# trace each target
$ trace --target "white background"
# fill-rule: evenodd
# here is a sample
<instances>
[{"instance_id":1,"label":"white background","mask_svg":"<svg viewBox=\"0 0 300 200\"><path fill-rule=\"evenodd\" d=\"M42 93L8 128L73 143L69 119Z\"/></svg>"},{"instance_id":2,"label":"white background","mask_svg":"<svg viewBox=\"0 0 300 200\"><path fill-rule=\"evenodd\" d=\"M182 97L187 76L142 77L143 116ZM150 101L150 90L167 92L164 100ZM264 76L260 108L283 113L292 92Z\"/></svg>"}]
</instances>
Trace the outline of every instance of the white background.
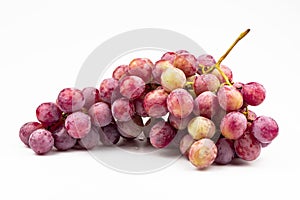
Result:
<instances>
[{"instance_id":1,"label":"white background","mask_svg":"<svg viewBox=\"0 0 300 200\"><path fill-rule=\"evenodd\" d=\"M0 182L1 186L0 199L101 199L105 198L156 199L218 199L270 199L275 198L298 199L299 159L299 77L300 34L299 27L300 9L299 0L247 1L230 0L180 1L130 1L43 1L37 0L17 1L0 1L0 61L1 109ZM267 98L261 106L253 109L260 115L268 115L276 119L280 127L280 134L269 148L263 149L259 159L248 164L224 166L213 166L203 171L196 170L190 163L182 159L166 169L155 173L143 175L132 175L119 173L101 165L85 152L69 152L44 156L37 156L19 141L18 132L21 125L25 122L35 120L35 107L46 101L54 101L59 91L63 88L73 86L81 65L90 53L104 41L117 34L137 28L160 28L169 29L184 34L199 43L207 52L219 58L239 33L250 27L251 33L235 48L224 62L234 71L234 80L244 82L255 81L263 83L267 91Z\"/></svg>"}]
</instances>

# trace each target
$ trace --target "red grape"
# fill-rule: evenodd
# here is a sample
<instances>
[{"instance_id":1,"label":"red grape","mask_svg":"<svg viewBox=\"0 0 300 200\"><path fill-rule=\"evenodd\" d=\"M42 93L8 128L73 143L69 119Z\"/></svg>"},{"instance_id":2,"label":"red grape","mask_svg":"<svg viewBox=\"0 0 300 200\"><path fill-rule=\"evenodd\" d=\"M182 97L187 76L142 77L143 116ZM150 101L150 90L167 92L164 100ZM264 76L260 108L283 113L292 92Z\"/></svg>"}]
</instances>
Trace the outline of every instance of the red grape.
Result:
<instances>
[{"instance_id":1,"label":"red grape","mask_svg":"<svg viewBox=\"0 0 300 200\"><path fill-rule=\"evenodd\" d=\"M217 141L216 145L217 147L217 156L215 160L215 163L220 164L227 164L231 162L234 157L235 153L233 143L233 141L226 138L221 138Z\"/></svg>"},{"instance_id":2,"label":"red grape","mask_svg":"<svg viewBox=\"0 0 300 200\"><path fill-rule=\"evenodd\" d=\"M120 93L125 97L131 100L133 100L139 98L143 93L145 89L145 83L140 77L136 76L125 76L120 82Z\"/></svg>"},{"instance_id":3,"label":"red grape","mask_svg":"<svg viewBox=\"0 0 300 200\"><path fill-rule=\"evenodd\" d=\"M191 114L188 116L184 118L178 118L171 114L169 114L168 120L171 125L176 129L181 130L186 129L188 124L194 116L195 115Z\"/></svg>"},{"instance_id":4,"label":"red grape","mask_svg":"<svg viewBox=\"0 0 300 200\"><path fill-rule=\"evenodd\" d=\"M51 102L46 102L48 103L43 103L38 106L36 110L36 115L38 120L43 124L47 126L51 125L54 123L59 121L62 115L62 113L61 111L56 104Z\"/></svg>"},{"instance_id":5,"label":"red grape","mask_svg":"<svg viewBox=\"0 0 300 200\"><path fill-rule=\"evenodd\" d=\"M232 86L224 85L223 87L222 85L218 91L217 95L219 103L222 108L227 111L235 111L239 109L243 106L243 99L242 95L236 88Z\"/></svg>"},{"instance_id":6,"label":"red grape","mask_svg":"<svg viewBox=\"0 0 300 200\"><path fill-rule=\"evenodd\" d=\"M39 155L45 154L52 150L52 149L54 145L54 139L51 132L48 131L44 129L38 129L33 132L32 133L29 138L29 145L34 152Z\"/></svg>"},{"instance_id":7,"label":"red grape","mask_svg":"<svg viewBox=\"0 0 300 200\"><path fill-rule=\"evenodd\" d=\"M83 95L81 91L77 89L73 88L66 88L61 91L60 92L57 98L56 102L58 106L60 109L61 110L66 113L70 113L78 111L82 109L85 103L85 100Z\"/></svg>"},{"instance_id":8,"label":"red grape","mask_svg":"<svg viewBox=\"0 0 300 200\"><path fill-rule=\"evenodd\" d=\"M247 128L247 120L244 114L243 114L239 112L231 112L227 114L226 114L224 118L222 120L220 125L220 129L223 136L229 139L237 139L242 136L245 131Z\"/></svg>"},{"instance_id":9,"label":"red grape","mask_svg":"<svg viewBox=\"0 0 300 200\"><path fill-rule=\"evenodd\" d=\"M102 102L98 102L91 106L89 110L88 111L89 116L91 117L91 121L94 126L100 127L105 126L111 123L112 119L112 116L110 108L107 104Z\"/></svg>"},{"instance_id":10,"label":"red grape","mask_svg":"<svg viewBox=\"0 0 300 200\"><path fill-rule=\"evenodd\" d=\"M19 135L20 139L25 145L29 146L29 141L28 143L29 138L32 133L33 132L38 129L40 129L44 126L38 122L28 122L23 125L22 126L19 131Z\"/></svg>"},{"instance_id":11,"label":"red grape","mask_svg":"<svg viewBox=\"0 0 300 200\"><path fill-rule=\"evenodd\" d=\"M175 52L166 52L161 58L161 60L166 60L170 62L172 64L173 64L175 59L177 55Z\"/></svg>"},{"instance_id":12,"label":"red grape","mask_svg":"<svg viewBox=\"0 0 300 200\"><path fill-rule=\"evenodd\" d=\"M144 107L144 98L140 98L138 99L137 99L134 101L134 105L136 114L142 117L149 117L149 116Z\"/></svg>"},{"instance_id":13,"label":"red grape","mask_svg":"<svg viewBox=\"0 0 300 200\"><path fill-rule=\"evenodd\" d=\"M143 129L143 122L141 117L136 115L131 120L123 122L121 121L117 121L117 126L118 130L121 135L122 136L129 139L135 138L141 134Z\"/></svg>"},{"instance_id":14,"label":"red grape","mask_svg":"<svg viewBox=\"0 0 300 200\"><path fill-rule=\"evenodd\" d=\"M144 99L143 105L144 105L145 110L150 117L154 117L158 118L163 116L167 114L168 112L167 105L167 101L168 93L163 89L157 89L147 93L147 94Z\"/></svg>"},{"instance_id":15,"label":"red grape","mask_svg":"<svg viewBox=\"0 0 300 200\"><path fill-rule=\"evenodd\" d=\"M202 74L202 68L203 66L205 70L210 67L214 66L216 63L215 58L214 60L213 56L206 54L202 54L204 55L200 55L197 59L197 67L199 68L198 71L199 74Z\"/></svg>"},{"instance_id":16,"label":"red grape","mask_svg":"<svg viewBox=\"0 0 300 200\"><path fill-rule=\"evenodd\" d=\"M154 125L151 129L149 134L150 140L151 145L157 148L161 148L165 147L172 141L176 134L176 131L168 122L160 121Z\"/></svg>"},{"instance_id":17,"label":"red grape","mask_svg":"<svg viewBox=\"0 0 300 200\"><path fill-rule=\"evenodd\" d=\"M269 143L274 139L276 138L279 132L279 128L277 123L276 122L273 118L264 116L260 116L254 120L252 124L252 128L251 132L255 137L256 139L262 143Z\"/></svg>"},{"instance_id":18,"label":"red grape","mask_svg":"<svg viewBox=\"0 0 300 200\"><path fill-rule=\"evenodd\" d=\"M160 84L161 82L161 75L163 72L164 71L168 68L174 67L169 61L165 60L160 60L156 62L152 71L153 78L155 82Z\"/></svg>"},{"instance_id":19,"label":"red grape","mask_svg":"<svg viewBox=\"0 0 300 200\"><path fill-rule=\"evenodd\" d=\"M173 63L174 67L181 69L187 77L191 76L195 74L197 70L197 59L191 54L187 53L184 53L177 55Z\"/></svg>"},{"instance_id":20,"label":"red grape","mask_svg":"<svg viewBox=\"0 0 300 200\"><path fill-rule=\"evenodd\" d=\"M128 74L133 76L137 76L141 78L145 83L149 83L152 79L152 70L154 65L153 64L150 59L146 58L136 58L131 61L128 68Z\"/></svg>"},{"instance_id":21,"label":"red grape","mask_svg":"<svg viewBox=\"0 0 300 200\"><path fill-rule=\"evenodd\" d=\"M78 140L78 144L85 149L91 149L98 145L100 140L100 137L98 129L100 128L97 127L91 127L90 131L89 132L85 137L81 138Z\"/></svg>"},{"instance_id":22,"label":"red grape","mask_svg":"<svg viewBox=\"0 0 300 200\"><path fill-rule=\"evenodd\" d=\"M115 69L113 72L112 77L113 78L117 80L119 80L123 77L127 75L128 69L128 65L121 65L116 68Z\"/></svg>"},{"instance_id":23,"label":"red grape","mask_svg":"<svg viewBox=\"0 0 300 200\"><path fill-rule=\"evenodd\" d=\"M117 120L120 121L129 121L134 114L135 112L133 103L127 99L123 97L124 98L117 99L117 100L113 102L111 109L113 117Z\"/></svg>"},{"instance_id":24,"label":"red grape","mask_svg":"<svg viewBox=\"0 0 300 200\"><path fill-rule=\"evenodd\" d=\"M65 121L65 127L69 135L73 137L74 138L82 138L86 136L89 132L91 128L91 120L90 116L82 112L74 112L67 117Z\"/></svg>"},{"instance_id":25,"label":"red grape","mask_svg":"<svg viewBox=\"0 0 300 200\"><path fill-rule=\"evenodd\" d=\"M97 88L93 87L87 87L82 90L82 91L85 101L84 108L88 109L94 104L100 101L100 97L99 90Z\"/></svg>"},{"instance_id":26,"label":"red grape","mask_svg":"<svg viewBox=\"0 0 300 200\"><path fill-rule=\"evenodd\" d=\"M100 97L101 100L107 103L111 104L112 102L112 96L119 84L118 80L117 80L113 78L109 78L105 79L101 82L99 91Z\"/></svg>"},{"instance_id":27,"label":"red grape","mask_svg":"<svg viewBox=\"0 0 300 200\"><path fill-rule=\"evenodd\" d=\"M241 90L241 92L243 96L245 102L249 105L256 106L262 103L264 100L266 96L266 91L264 87L260 84L256 82L249 82L251 83L244 84Z\"/></svg>"},{"instance_id":28,"label":"red grape","mask_svg":"<svg viewBox=\"0 0 300 200\"><path fill-rule=\"evenodd\" d=\"M183 137L182 138L180 142L180 148L179 146L181 154L187 156L188 158L189 151L191 146L195 141L191 135L189 134L187 134Z\"/></svg>"},{"instance_id":29,"label":"red grape","mask_svg":"<svg viewBox=\"0 0 300 200\"><path fill-rule=\"evenodd\" d=\"M194 109L193 111L195 115L200 115L205 117L211 119L216 115L217 115L220 109L221 109L219 104L217 96L213 93L209 91L208 91L201 93L194 101Z\"/></svg>"},{"instance_id":30,"label":"red grape","mask_svg":"<svg viewBox=\"0 0 300 200\"><path fill-rule=\"evenodd\" d=\"M175 68L168 68L164 71L162 72L161 77L161 84L164 89L168 92L170 92L175 89L184 87L186 83L186 77L183 71L179 69L174 67Z\"/></svg>"},{"instance_id":31,"label":"red grape","mask_svg":"<svg viewBox=\"0 0 300 200\"><path fill-rule=\"evenodd\" d=\"M61 126L61 127L54 131L52 135L54 139L54 146L57 150L62 151L64 151L70 149L75 145L77 140L69 135L66 130L64 126Z\"/></svg>"},{"instance_id":32,"label":"red grape","mask_svg":"<svg viewBox=\"0 0 300 200\"><path fill-rule=\"evenodd\" d=\"M232 72L230 68L224 65L221 65L220 67L221 69L227 77L230 82L232 82L233 78ZM220 83L225 83L225 79L224 78L217 69L214 69L211 73L213 74L219 79Z\"/></svg>"},{"instance_id":33,"label":"red grape","mask_svg":"<svg viewBox=\"0 0 300 200\"><path fill-rule=\"evenodd\" d=\"M188 116L193 111L194 101L191 95L184 89L175 89L168 95L167 100L167 107L170 113L179 118L184 118Z\"/></svg>"},{"instance_id":34,"label":"red grape","mask_svg":"<svg viewBox=\"0 0 300 200\"><path fill-rule=\"evenodd\" d=\"M159 122L161 121L165 122L163 118L149 118L145 124L145 126L143 128L143 132L145 137L148 138L149 138L149 133L150 135L151 128Z\"/></svg>"},{"instance_id":35,"label":"red grape","mask_svg":"<svg viewBox=\"0 0 300 200\"><path fill-rule=\"evenodd\" d=\"M120 132L118 130L117 126L114 124L109 124L109 125L102 127L99 132L100 134L100 140L103 145L108 145L117 144L120 138Z\"/></svg>"},{"instance_id":36,"label":"red grape","mask_svg":"<svg viewBox=\"0 0 300 200\"><path fill-rule=\"evenodd\" d=\"M208 91L215 92L219 89L220 83L218 79L215 75L211 74L202 74L204 75L196 76L193 87L196 95L198 95L202 93L203 92Z\"/></svg>"},{"instance_id":37,"label":"red grape","mask_svg":"<svg viewBox=\"0 0 300 200\"><path fill-rule=\"evenodd\" d=\"M238 139L234 141L234 148L236 153L238 157L244 159L242 160L250 161L255 160L259 155L261 151L261 145L259 141L251 134L247 132L245 134Z\"/></svg>"},{"instance_id":38,"label":"red grape","mask_svg":"<svg viewBox=\"0 0 300 200\"><path fill-rule=\"evenodd\" d=\"M189 134L194 138L192 139L198 140L204 138L211 138L214 136L216 129L215 125L211 120L204 117L199 116L194 118L189 122L187 129L188 127L188 129Z\"/></svg>"}]
</instances>

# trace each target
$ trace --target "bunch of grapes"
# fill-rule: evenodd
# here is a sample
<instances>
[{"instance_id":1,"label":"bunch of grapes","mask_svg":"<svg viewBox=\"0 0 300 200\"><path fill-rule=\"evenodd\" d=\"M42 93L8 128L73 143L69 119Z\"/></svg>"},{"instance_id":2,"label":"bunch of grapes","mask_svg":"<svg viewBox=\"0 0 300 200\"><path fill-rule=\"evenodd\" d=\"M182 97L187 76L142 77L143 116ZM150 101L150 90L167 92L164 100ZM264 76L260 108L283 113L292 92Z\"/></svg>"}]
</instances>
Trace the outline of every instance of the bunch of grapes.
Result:
<instances>
[{"instance_id":1,"label":"bunch of grapes","mask_svg":"<svg viewBox=\"0 0 300 200\"><path fill-rule=\"evenodd\" d=\"M74 88L66 88L60 91L55 103L49 102L43 103L37 107L36 114L38 122L28 122L21 127L19 134L21 141L39 155L45 154L52 150L65 151L72 148L79 149L91 149L100 144L105 145L117 145L120 139L127 140L132 140L143 134L154 148L165 148L174 140L178 140L178 150L189 159L191 163L200 169L208 167L213 163L222 164L228 164L236 157L248 161L255 160L260 154L262 148L268 146L278 134L279 130L276 120L266 116L258 116L251 110L249 106L258 106L263 102L266 96L266 91L262 84L255 82L246 83L234 82L231 69L221 63L237 43L241 39L248 33L249 29L242 33L224 55L217 61L210 55L201 55L197 58L186 50L165 53L155 64L149 58L136 58L127 65L118 66L113 72L112 77L102 80L99 89L92 87L88 87L81 90Z\"/></svg>"}]
</instances>

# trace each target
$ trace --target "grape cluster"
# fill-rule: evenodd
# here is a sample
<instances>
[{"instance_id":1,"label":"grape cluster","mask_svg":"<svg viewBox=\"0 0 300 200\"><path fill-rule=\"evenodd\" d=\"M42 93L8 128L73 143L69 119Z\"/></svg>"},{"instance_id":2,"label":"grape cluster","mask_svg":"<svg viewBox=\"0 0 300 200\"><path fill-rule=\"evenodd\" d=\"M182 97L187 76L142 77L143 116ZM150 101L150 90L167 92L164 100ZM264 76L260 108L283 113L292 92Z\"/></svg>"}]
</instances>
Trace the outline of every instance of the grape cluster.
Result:
<instances>
[{"instance_id":1,"label":"grape cluster","mask_svg":"<svg viewBox=\"0 0 300 200\"><path fill-rule=\"evenodd\" d=\"M200 169L208 167L213 163L222 164L228 164L236 157L248 161L255 160L260 154L262 148L268 146L278 134L279 130L276 120L266 116L258 116L251 110L249 106L258 106L263 102L266 96L266 90L262 85L256 82L245 83L233 82L233 75L230 68L220 64L236 43L250 31L246 31L240 36L226 53L217 63L211 55L204 54L197 57L185 50L165 53L155 64L149 58L135 58L127 65L118 66L113 72L112 77L102 80L99 89L92 87L88 87L81 90L74 88L66 88L60 91L55 103L49 102L43 103L37 107L36 112L37 122L28 122L20 128L19 136L22 142L28 146L37 154L45 154L52 150L65 151L69 149L91 149L100 144L105 145L116 145L120 139L127 140L132 140L143 134L154 148L165 148L174 140L178 141L178 150L189 159L192 164Z\"/></svg>"}]
</instances>

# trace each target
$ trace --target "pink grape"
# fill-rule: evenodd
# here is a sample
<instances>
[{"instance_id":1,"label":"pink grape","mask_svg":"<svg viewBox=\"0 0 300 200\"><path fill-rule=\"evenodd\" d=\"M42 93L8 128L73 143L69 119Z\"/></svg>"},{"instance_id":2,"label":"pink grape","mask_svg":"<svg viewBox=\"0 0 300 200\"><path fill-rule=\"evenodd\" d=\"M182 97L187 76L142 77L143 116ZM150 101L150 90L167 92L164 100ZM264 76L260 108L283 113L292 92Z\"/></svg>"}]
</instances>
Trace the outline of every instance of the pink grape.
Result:
<instances>
[{"instance_id":1,"label":"pink grape","mask_svg":"<svg viewBox=\"0 0 300 200\"><path fill-rule=\"evenodd\" d=\"M100 101L100 97L99 90L97 88L93 87L87 87L82 90L82 91L85 101L85 103L83 107L87 109L88 109L94 104Z\"/></svg>"},{"instance_id":2,"label":"pink grape","mask_svg":"<svg viewBox=\"0 0 300 200\"><path fill-rule=\"evenodd\" d=\"M149 117L149 116L144 107L144 98L140 98L138 99L137 99L134 101L134 105L136 114L142 117Z\"/></svg>"},{"instance_id":3,"label":"pink grape","mask_svg":"<svg viewBox=\"0 0 300 200\"><path fill-rule=\"evenodd\" d=\"M168 95L167 100L167 107L170 113L176 117L180 118L184 118L191 114L192 110L193 112L194 102L193 97L184 89L175 89Z\"/></svg>"},{"instance_id":4,"label":"pink grape","mask_svg":"<svg viewBox=\"0 0 300 200\"><path fill-rule=\"evenodd\" d=\"M167 60L160 60L156 62L152 71L153 78L155 82L160 84L161 82L161 75L163 72L164 71L168 68L173 68L174 66Z\"/></svg>"},{"instance_id":5,"label":"pink grape","mask_svg":"<svg viewBox=\"0 0 300 200\"><path fill-rule=\"evenodd\" d=\"M179 146L181 154L186 156L189 157L189 151L191 146L195 141L191 135L189 134L187 134L183 137L182 138L180 142L180 148Z\"/></svg>"},{"instance_id":6,"label":"pink grape","mask_svg":"<svg viewBox=\"0 0 300 200\"><path fill-rule=\"evenodd\" d=\"M214 161L217 155L217 148L215 144L212 140L205 138L203 138L193 143L190 148L189 153L189 159L191 163L199 169L203 169L206 168L211 165Z\"/></svg>"},{"instance_id":7,"label":"pink grape","mask_svg":"<svg viewBox=\"0 0 300 200\"><path fill-rule=\"evenodd\" d=\"M143 104L145 110L148 115L149 116L158 118L163 116L167 114L168 112L167 105L167 101L168 93L163 89L157 89L147 93L144 99Z\"/></svg>"},{"instance_id":8,"label":"pink grape","mask_svg":"<svg viewBox=\"0 0 300 200\"><path fill-rule=\"evenodd\" d=\"M129 121L134 114L135 112L133 103L127 99L123 97L124 98L117 99L117 100L113 102L111 109L113 117L117 120L120 121Z\"/></svg>"},{"instance_id":9,"label":"pink grape","mask_svg":"<svg viewBox=\"0 0 300 200\"><path fill-rule=\"evenodd\" d=\"M106 79L105 79L101 82L99 90L100 99L104 102L111 104L112 102L112 96L116 89L119 85L119 81L113 78L108 78Z\"/></svg>"},{"instance_id":10,"label":"pink grape","mask_svg":"<svg viewBox=\"0 0 300 200\"><path fill-rule=\"evenodd\" d=\"M152 70L154 65L153 64L151 60L147 58L134 58L130 63L128 67L128 74L132 76L137 76L141 78L145 83L149 83L152 79Z\"/></svg>"},{"instance_id":11,"label":"pink grape","mask_svg":"<svg viewBox=\"0 0 300 200\"><path fill-rule=\"evenodd\" d=\"M98 127L91 127L91 128L89 132L85 137L81 138L78 140L78 144L85 149L91 149L95 147L99 144L100 138Z\"/></svg>"},{"instance_id":12,"label":"pink grape","mask_svg":"<svg viewBox=\"0 0 300 200\"><path fill-rule=\"evenodd\" d=\"M44 129L38 129L33 132L32 133L29 138L29 145L32 150L37 154L40 155L45 154L52 150L52 149L54 145L54 139L51 132L48 131Z\"/></svg>"},{"instance_id":13,"label":"pink grape","mask_svg":"<svg viewBox=\"0 0 300 200\"><path fill-rule=\"evenodd\" d=\"M64 151L70 149L75 145L77 140L69 135L66 130L64 126L62 126L56 130L52 133L52 135L54 139L54 146L57 150L62 151Z\"/></svg>"},{"instance_id":14,"label":"pink grape","mask_svg":"<svg viewBox=\"0 0 300 200\"><path fill-rule=\"evenodd\" d=\"M251 132L255 137L256 139L262 143L269 143L276 138L279 132L279 128L277 123L273 118L265 116L260 116L253 121L252 126Z\"/></svg>"},{"instance_id":15,"label":"pink grape","mask_svg":"<svg viewBox=\"0 0 300 200\"><path fill-rule=\"evenodd\" d=\"M168 120L171 125L176 129L178 130L182 130L186 129L188 124L193 117L194 119L194 115L192 114L191 114L185 118L178 118L171 114L169 114Z\"/></svg>"},{"instance_id":16,"label":"pink grape","mask_svg":"<svg viewBox=\"0 0 300 200\"><path fill-rule=\"evenodd\" d=\"M140 77L136 76L125 76L120 82L120 93L125 97L131 100L133 100L139 98L143 93L145 89L145 82Z\"/></svg>"},{"instance_id":17,"label":"pink grape","mask_svg":"<svg viewBox=\"0 0 300 200\"><path fill-rule=\"evenodd\" d=\"M166 52L161 58L161 60L166 60L170 62L172 64L173 64L175 59L177 55L175 52Z\"/></svg>"},{"instance_id":18,"label":"pink grape","mask_svg":"<svg viewBox=\"0 0 300 200\"><path fill-rule=\"evenodd\" d=\"M194 101L194 109L193 111L195 115L200 115L205 117L211 119L218 114L219 110L221 109L219 104L217 96L213 93L209 91L208 91L201 93Z\"/></svg>"},{"instance_id":19,"label":"pink grape","mask_svg":"<svg viewBox=\"0 0 300 200\"><path fill-rule=\"evenodd\" d=\"M143 128L143 132L145 137L148 138L149 138L149 135L152 127L156 124L161 121L165 122L166 121L162 118L149 118L146 122L144 127Z\"/></svg>"},{"instance_id":20,"label":"pink grape","mask_svg":"<svg viewBox=\"0 0 300 200\"><path fill-rule=\"evenodd\" d=\"M76 138L82 138L86 136L90 131L91 127L91 120L90 116L82 112L78 112L80 111L70 114L66 119L65 122L65 127L67 132L71 137Z\"/></svg>"},{"instance_id":21,"label":"pink grape","mask_svg":"<svg viewBox=\"0 0 300 200\"><path fill-rule=\"evenodd\" d=\"M167 122L161 121L157 123L151 128L149 135L150 139L150 143L151 143L153 147L157 148L161 148L165 147L172 141L176 134L176 133L175 129Z\"/></svg>"},{"instance_id":22,"label":"pink grape","mask_svg":"<svg viewBox=\"0 0 300 200\"><path fill-rule=\"evenodd\" d=\"M227 77L230 82L232 82L233 78L233 76L232 72L230 68L224 65L221 65L220 67L221 69ZM217 69L214 69L211 73L217 77L219 79L220 83L225 83L225 79L224 78L219 72Z\"/></svg>"},{"instance_id":23,"label":"pink grape","mask_svg":"<svg viewBox=\"0 0 300 200\"><path fill-rule=\"evenodd\" d=\"M116 121L118 130L121 135L122 136L129 139L135 138L141 134L143 129L143 122L141 117L139 116L134 116L131 120L123 122L121 121Z\"/></svg>"},{"instance_id":24,"label":"pink grape","mask_svg":"<svg viewBox=\"0 0 300 200\"><path fill-rule=\"evenodd\" d=\"M211 74L204 74L202 75L196 76L195 80L194 81L193 87L196 95L198 95L202 93L203 92L208 91L215 92L219 89L220 85L220 83L218 79L215 75Z\"/></svg>"},{"instance_id":25,"label":"pink grape","mask_svg":"<svg viewBox=\"0 0 300 200\"><path fill-rule=\"evenodd\" d=\"M41 123L37 122L28 122L23 125L22 126L19 131L19 137L22 142L26 145L29 146L29 138L32 133L33 132L38 129L40 129L44 126Z\"/></svg>"},{"instance_id":26,"label":"pink grape","mask_svg":"<svg viewBox=\"0 0 300 200\"><path fill-rule=\"evenodd\" d=\"M257 106L261 104L264 100L266 96L266 91L264 87L260 84L256 82L249 82L251 83L244 84L241 90L241 92L243 96L245 102L249 105L253 106Z\"/></svg>"},{"instance_id":27,"label":"pink grape","mask_svg":"<svg viewBox=\"0 0 300 200\"><path fill-rule=\"evenodd\" d=\"M91 106L89 110L88 111L89 116L91 117L91 121L94 126L100 127L105 126L111 123L112 121L112 116L110 108L107 104L102 102L98 102Z\"/></svg>"},{"instance_id":28,"label":"pink grape","mask_svg":"<svg viewBox=\"0 0 300 200\"><path fill-rule=\"evenodd\" d=\"M215 163L224 165L229 163L233 160L235 153L234 148L233 141L226 138L220 138L217 142L216 144L217 148L217 156L215 160Z\"/></svg>"},{"instance_id":29,"label":"pink grape","mask_svg":"<svg viewBox=\"0 0 300 200\"><path fill-rule=\"evenodd\" d=\"M174 67L175 68L168 68L164 71L162 72L161 77L161 84L164 89L168 92L170 92L178 88L182 88L185 86L186 82L186 77L183 71L179 69Z\"/></svg>"},{"instance_id":30,"label":"pink grape","mask_svg":"<svg viewBox=\"0 0 300 200\"><path fill-rule=\"evenodd\" d=\"M220 125L220 129L222 134L225 138L232 139L237 139L243 135L247 128L247 120L244 114L243 114L239 112L231 112L227 114L226 114L224 118L222 120Z\"/></svg>"},{"instance_id":31,"label":"pink grape","mask_svg":"<svg viewBox=\"0 0 300 200\"><path fill-rule=\"evenodd\" d=\"M62 113L61 111L56 104L51 102L46 102L48 103L43 103L38 106L36 110L36 114L37 118L42 124L46 125L50 125L59 121L62 115Z\"/></svg>"},{"instance_id":32,"label":"pink grape","mask_svg":"<svg viewBox=\"0 0 300 200\"><path fill-rule=\"evenodd\" d=\"M192 139L198 140L204 138L212 138L214 135L216 131L216 128L214 123L209 119L204 117L198 116L199 117L195 117L188 123L188 127L187 127L189 134L194 138Z\"/></svg>"},{"instance_id":33,"label":"pink grape","mask_svg":"<svg viewBox=\"0 0 300 200\"><path fill-rule=\"evenodd\" d=\"M116 80L119 80L123 77L127 75L128 69L128 65L121 65L116 68L115 69L113 72L112 77L113 78Z\"/></svg>"},{"instance_id":34,"label":"pink grape","mask_svg":"<svg viewBox=\"0 0 300 200\"><path fill-rule=\"evenodd\" d=\"M242 160L250 161L254 160L260 155L261 149L261 145L259 141L251 134L247 132L245 134L240 137L240 138L234 141L234 148L236 153L238 157L244 159Z\"/></svg>"},{"instance_id":35,"label":"pink grape","mask_svg":"<svg viewBox=\"0 0 300 200\"><path fill-rule=\"evenodd\" d=\"M196 73L197 69L196 64L197 66L197 61L195 57L191 54L187 53L185 53L177 55L173 63L174 67L181 69L187 77L194 75Z\"/></svg>"},{"instance_id":36,"label":"pink grape","mask_svg":"<svg viewBox=\"0 0 300 200\"><path fill-rule=\"evenodd\" d=\"M66 88L62 90L61 90L57 98L56 102L58 106L60 109L61 110L66 113L70 113L78 111L82 109L85 103L85 100L83 94L80 90L73 88Z\"/></svg>"},{"instance_id":37,"label":"pink grape","mask_svg":"<svg viewBox=\"0 0 300 200\"><path fill-rule=\"evenodd\" d=\"M117 144L120 139L120 132L118 130L117 125L113 124L109 124L109 125L102 127L99 132L100 134L100 140L102 144L107 146L110 145Z\"/></svg>"},{"instance_id":38,"label":"pink grape","mask_svg":"<svg viewBox=\"0 0 300 200\"><path fill-rule=\"evenodd\" d=\"M243 106L243 99L242 95L236 88L232 86L224 85L225 86L221 86L217 93L218 100L220 105L224 110L229 111L235 111L239 109Z\"/></svg>"},{"instance_id":39,"label":"pink grape","mask_svg":"<svg viewBox=\"0 0 300 200\"><path fill-rule=\"evenodd\" d=\"M205 70L209 68L210 67L214 66L216 63L215 58L214 60L213 56L206 54L202 54L204 55L200 55L197 59L197 67L199 68L198 71L199 74L202 74L202 68L203 66Z\"/></svg>"}]
</instances>

